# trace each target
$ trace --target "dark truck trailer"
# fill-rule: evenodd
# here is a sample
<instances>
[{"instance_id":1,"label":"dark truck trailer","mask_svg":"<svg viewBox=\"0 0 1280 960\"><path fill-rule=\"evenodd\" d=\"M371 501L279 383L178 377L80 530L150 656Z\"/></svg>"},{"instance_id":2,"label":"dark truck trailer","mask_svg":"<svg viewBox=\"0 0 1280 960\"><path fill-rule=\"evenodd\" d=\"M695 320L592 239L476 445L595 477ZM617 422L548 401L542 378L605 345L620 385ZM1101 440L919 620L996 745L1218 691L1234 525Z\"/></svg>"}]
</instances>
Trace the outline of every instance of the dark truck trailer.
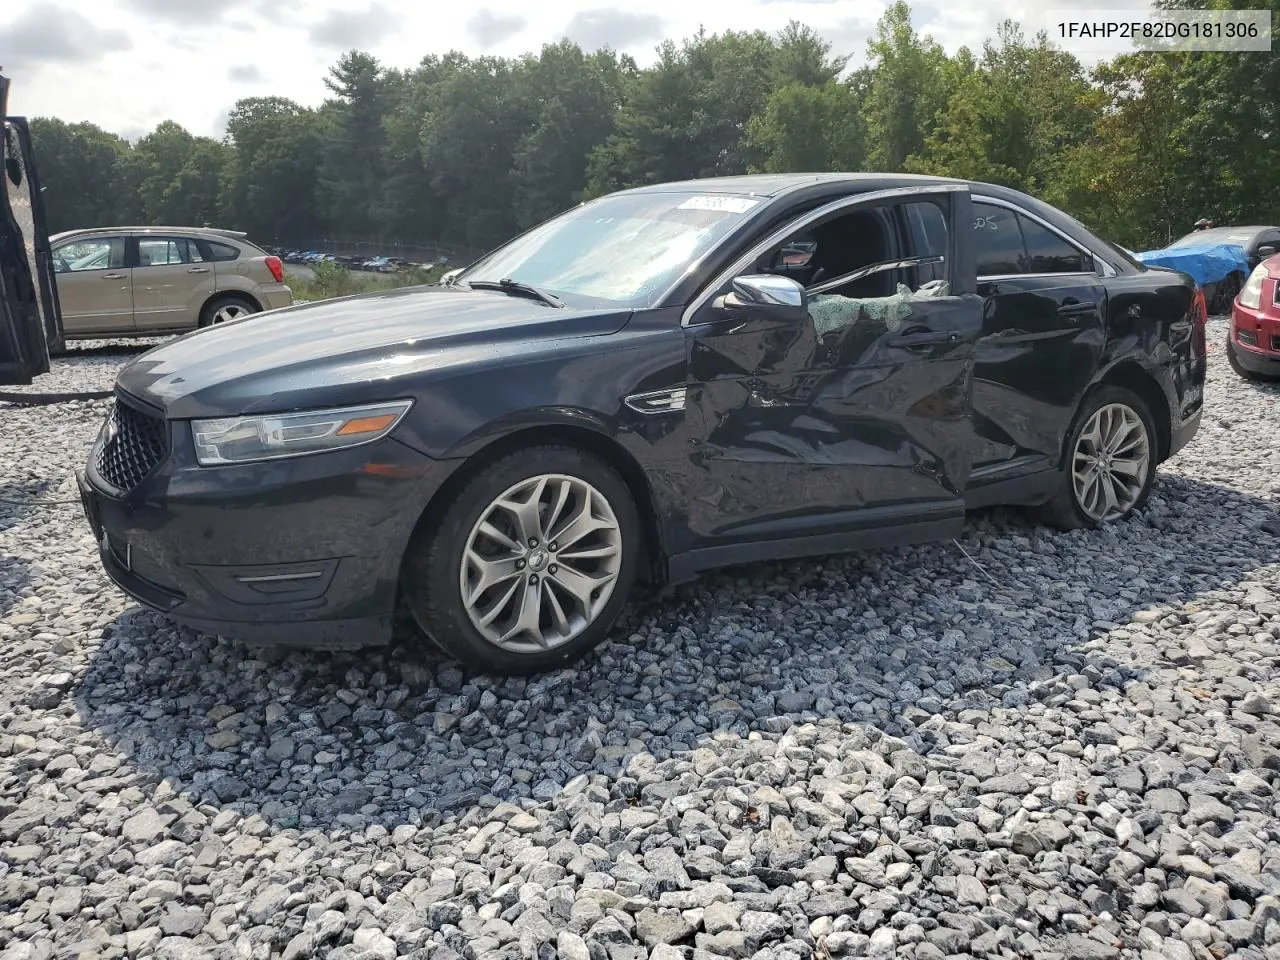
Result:
<instances>
[{"instance_id":1,"label":"dark truck trailer","mask_svg":"<svg viewBox=\"0 0 1280 960\"><path fill-rule=\"evenodd\" d=\"M39 175L34 160L29 127L25 118L8 116L7 101L10 80L0 75L0 116L4 122L0 134L0 178L4 182L0 195L0 385L27 385L50 369L50 356L64 348L62 322Z\"/></svg>"}]
</instances>

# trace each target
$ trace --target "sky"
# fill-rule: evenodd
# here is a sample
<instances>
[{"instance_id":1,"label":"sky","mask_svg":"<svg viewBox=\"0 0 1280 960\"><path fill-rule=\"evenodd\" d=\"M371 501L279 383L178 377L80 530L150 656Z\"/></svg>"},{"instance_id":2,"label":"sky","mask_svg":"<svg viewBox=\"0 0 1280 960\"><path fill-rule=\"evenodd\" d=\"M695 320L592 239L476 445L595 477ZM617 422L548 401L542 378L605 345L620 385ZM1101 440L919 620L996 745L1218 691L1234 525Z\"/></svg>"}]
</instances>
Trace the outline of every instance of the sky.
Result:
<instances>
[{"instance_id":1,"label":"sky","mask_svg":"<svg viewBox=\"0 0 1280 960\"><path fill-rule=\"evenodd\" d=\"M323 77L340 54L354 47L372 53L387 66L412 67L426 54L459 50L470 55L517 56L568 36L590 50L607 45L648 65L662 39L681 40L703 27L710 33L731 29L781 30L792 19L808 24L833 43L835 53L852 55L854 65L865 60L866 42L889 0L701 0L700 4L667 0L637 0L618 9L593 0L481 0L445 13L423 0L310 0L286 15L283 4L251 0L101 0L89 6L66 0L0 0L0 68L12 81L9 114L58 117L70 122L88 121L133 140L170 118L197 135L222 137L229 110L240 97L280 95L314 107L326 97ZM1018 0L919 0L912 4L914 23L952 53L964 44L977 51L1006 16L1023 23L1029 36L1043 23L1044 5ZM1096 7L1085 0L1058 0L1054 7ZM1126 7L1143 8L1146 0L1128 0Z\"/></svg>"}]
</instances>

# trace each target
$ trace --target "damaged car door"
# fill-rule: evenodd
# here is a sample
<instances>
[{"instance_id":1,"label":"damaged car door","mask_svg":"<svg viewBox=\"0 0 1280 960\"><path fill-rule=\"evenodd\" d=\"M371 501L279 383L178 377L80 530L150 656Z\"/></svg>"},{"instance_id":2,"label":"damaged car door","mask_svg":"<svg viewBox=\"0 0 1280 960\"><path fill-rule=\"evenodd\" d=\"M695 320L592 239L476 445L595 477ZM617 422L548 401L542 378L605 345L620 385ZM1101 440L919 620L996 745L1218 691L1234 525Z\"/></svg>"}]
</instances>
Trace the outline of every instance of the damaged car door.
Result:
<instances>
[{"instance_id":1,"label":"damaged car door","mask_svg":"<svg viewBox=\"0 0 1280 960\"><path fill-rule=\"evenodd\" d=\"M749 560L744 544L767 542L769 555L797 555L952 536L962 525L973 438L971 407L972 365L983 314L965 229L973 217L967 185L894 188L844 197L800 215L755 244L699 296L685 312L689 372L686 412L694 480L688 516L696 546L711 556L723 550ZM946 228L945 253L920 249L905 223L908 206L935 206Z\"/></svg>"},{"instance_id":2,"label":"damaged car door","mask_svg":"<svg viewBox=\"0 0 1280 960\"><path fill-rule=\"evenodd\" d=\"M9 80L0 75L0 206L0 385L25 385L49 370L50 354L63 348L63 331L39 181L33 160L30 133L25 118L6 116Z\"/></svg>"}]
</instances>

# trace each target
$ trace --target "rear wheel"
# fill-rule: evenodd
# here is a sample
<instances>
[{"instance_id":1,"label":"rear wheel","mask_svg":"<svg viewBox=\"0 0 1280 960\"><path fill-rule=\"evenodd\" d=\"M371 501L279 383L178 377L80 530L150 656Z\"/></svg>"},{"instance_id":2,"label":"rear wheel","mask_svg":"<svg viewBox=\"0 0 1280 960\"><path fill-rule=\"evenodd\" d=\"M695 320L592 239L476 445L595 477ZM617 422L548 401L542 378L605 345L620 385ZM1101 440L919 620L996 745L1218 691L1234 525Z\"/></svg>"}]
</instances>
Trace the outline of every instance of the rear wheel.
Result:
<instances>
[{"instance_id":1,"label":"rear wheel","mask_svg":"<svg viewBox=\"0 0 1280 960\"><path fill-rule=\"evenodd\" d=\"M1042 518L1051 525L1064 530L1098 526L1125 519L1145 505L1154 482L1157 458L1156 431L1147 404L1135 393L1122 387L1108 386L1095 391L1086 399L1068 437L1059 489L1053 499L1039 509Z\"/></svg>"},{"instance_id":2,"label":"rear wheel","mask_svg":"<svg viewBox=\"0 0 1280 960\"><path fill-rule=\"evenodd\" d=\"M478 670L506 674L531 674L575 660L602 641L622 611L637 572L642 527L628 487L610 466L590 455L571 447L541 446L513 453L484 468L442 512L440 520L414 540L406 559L404 595L419 626L443 651Z\"/></svg>"},{"instance_id":3,"label":"rear wheel","mask_svg":"<svg viewBox=\"0 0 1280 960\"><path fill-rule=\"evenodd\" d=\"M199 326L205 327L241 318L260 311L259 305L246 297L231 295L224 295L212 299L202 308L199 320Z\"/></svg>"}]
</instances>

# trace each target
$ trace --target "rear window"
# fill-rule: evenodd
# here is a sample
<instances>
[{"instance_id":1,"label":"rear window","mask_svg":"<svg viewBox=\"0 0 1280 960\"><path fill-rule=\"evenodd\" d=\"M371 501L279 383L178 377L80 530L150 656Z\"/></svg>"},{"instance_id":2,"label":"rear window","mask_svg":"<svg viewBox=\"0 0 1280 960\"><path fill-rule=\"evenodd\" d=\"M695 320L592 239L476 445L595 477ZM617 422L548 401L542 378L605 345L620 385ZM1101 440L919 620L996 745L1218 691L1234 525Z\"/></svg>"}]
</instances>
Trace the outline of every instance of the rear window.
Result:
<instances>
[{"instance_id":1,"label":"rear window","mask_svg":"<svg viewBox=\"0 0 1280 960\"><path fill-rule=\"evenodd\" d=\"M1076 247L1040 225L1025 218L1019 218L1028 256L1028 273L1054 273L1089 272L1093 270L1092 258L1083 253Z\"/></svg>"},{"instance_id":2,"label":"rear window","mask_svg":"<svg viewBox=\"0 0 1280 960\"><path fill-rule=\"evenodd\" d=\"M205 241L210 253L210 259L217 261L230 261L238 259L241 252L239 248L226 244L214 241Z\"/></svg>"}]
</instances>

